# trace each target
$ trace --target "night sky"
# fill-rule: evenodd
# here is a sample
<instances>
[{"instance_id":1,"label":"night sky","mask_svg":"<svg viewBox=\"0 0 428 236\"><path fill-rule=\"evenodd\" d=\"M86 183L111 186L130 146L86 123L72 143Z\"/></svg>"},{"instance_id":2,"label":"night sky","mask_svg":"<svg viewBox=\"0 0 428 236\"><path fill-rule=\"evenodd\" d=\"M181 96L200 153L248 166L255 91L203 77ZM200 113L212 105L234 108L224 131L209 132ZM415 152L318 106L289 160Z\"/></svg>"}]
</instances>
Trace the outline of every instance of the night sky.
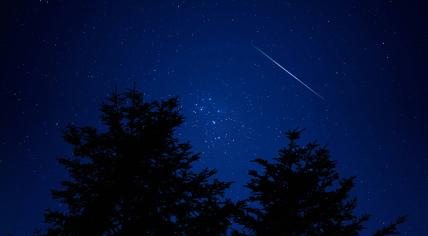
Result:
<instances>
[{"instance_id":1,"label":"night sky","mask_svg":"<svg viewBox=\"0 0 428 236\"><path fill-rule=\"evenodd\" d=\"M247 192L243 186L248 179L247 171L256 166L249 161L259 156L271 159L286 142L283 133L288 129L305 128L302 142L315 140L328 145L341 173L345 176L357 175L355 194L359 201L358 212L372 213L368 232L402 214L409 215L408 221L400 228L405 235L428 235L428 154L428 83L427 78L428 6L422 1L270 1L266 0L220 1L175 1L3 0L0 4L0 75L0 234L30 235L35 228L43 228L43 211L48 208L56 208L60 205L51 199L49 191L68 175L56 161L58 157L71 155L71 148L61 140L61 129L70 124L99 126L99 104L116 86L121 90L131 87L133 83L151 99L162 99L179 95L186 122L176 133L182 141L190 140L194 151L203 153L197 168L207 166L217 168L221 179L236 182L227 195L236 200L245 197ZM264 51L322 96L322 100L256 50L252 44Z\"/></svg>"}]
</instances>

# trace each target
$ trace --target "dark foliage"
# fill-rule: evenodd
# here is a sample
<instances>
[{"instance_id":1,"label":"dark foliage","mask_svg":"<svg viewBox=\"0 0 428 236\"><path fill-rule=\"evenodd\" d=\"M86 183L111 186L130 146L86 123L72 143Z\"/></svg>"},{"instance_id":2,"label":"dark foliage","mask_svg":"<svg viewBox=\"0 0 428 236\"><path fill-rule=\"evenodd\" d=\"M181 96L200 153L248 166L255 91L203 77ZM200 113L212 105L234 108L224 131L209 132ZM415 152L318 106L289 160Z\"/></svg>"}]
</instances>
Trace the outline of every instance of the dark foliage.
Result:
<instances>
[{"instance_id":1,"label":"dark foliage","mask_svg":"<svg viewBox=\"0 0 428 236\"><path fill-rule=\"evenodd\" d=\"M394 235L398 235L399 233L397 230L397 226L400 224L404 223L407 217L401 216L394 222L389 225L382 228L378 230L374 233L374 236L379 236Z\"/></svg>"},{"instance_id":2,"label":"dark foliage","mask_svg":"<svg viewBox=\"0 0 428 236\"><path fill-rule=\"evenodd\" d=\"M364 228L364 223L369 219L368 215L357 216L353 213L356 206L356 199L348 195L354 185L354 177L346 178L340 177L337 171L335 162L331 160L327 148L315 143L310 143L304 146L296 144L302 131L295 130L287 133L289 145L279 151L279 156L275 158L273 163L263 159L257 159L253 161L259 164L264 169L260 173L254 170L250 171L251 179L247 186L251 192L247 202L246 212L240 217L240 221L247 229L245 233L234 232L237 235L247 235L316 236L350 236L359 235ZM378 236L395 234L397 225L405 221L401 216L396 222L378 231L373 235Z\"/></svg>"},{"instance_id":3,"label":"dark foliage","mask_svg":"<svg viewBox=\"0 0 428 236\"><path fill-rule=\"evenodd\" d=\"M174 129L184 121L178 110L176 98L158 102L145 102L142 94L133 89L123 94L113 93L102 106L102 123L106 126L106 130L100 131L93 127L81 127L69 126L64 132L64 140L73 146L73 157L59 159L60 163L67 169L71 178L61 183L62 187L52 192L54 198L60 200L67 208L63 210L47 211L45 217L48 227L45 235L85 236L112 235L224 235L231 223L230 218L237 208L232 202L224 198L224 192L231 184L214 179L215 170L207 169L197 172L192 169L192 163L199 159L199 154L195 154L190 151L191 147L188 143L180 143L174 136Z\"/></svg>"},{"instance_id":4,"label":"dark foliage","mask_svg":"<svg viewBox=\"0 0 428 236\"><path fill-rule=\"evenodd\" d=\"M46 231L36 235L59 236L157 235L196 236L225 235L230 232L233 219L245 228L240 231L234 230L231 234L237 236L257 235L290 236L355 236L360 234L369 215L355 216L356 199L350 196L350 192L354 186L354 177L342 178L336 170L336 164L331 159L327 148L313 142L301 147L297 142L302 132L297 130L288 132L289 145L279 151L279 155L273 163L263 159L253 160L262 167L262 171L250 171L251 180L247 185L250 191L249 199L235 204L223 196L230 183L217 180L214 176L217 171L210 169L195 171L191 166L201 156L192 152L190 144L179 142L174 136L174 131L184 121L179 112L176 98L158 102L145 102L142 94L134 90L122 94L113 93L101 108L101 121L106 127L103 131L92 127L81 127L69 126L64 132L64 140L73 146L73 157L58 159L70 174L70 179L61 182L61 188L52 191L53 197L63 203L64 209L46 211L45 220L48 226ZM397 226L405 221L405 217L399 217L395 222L375 232L373 236L398 235Z\"/></svg>"}]
</instances>

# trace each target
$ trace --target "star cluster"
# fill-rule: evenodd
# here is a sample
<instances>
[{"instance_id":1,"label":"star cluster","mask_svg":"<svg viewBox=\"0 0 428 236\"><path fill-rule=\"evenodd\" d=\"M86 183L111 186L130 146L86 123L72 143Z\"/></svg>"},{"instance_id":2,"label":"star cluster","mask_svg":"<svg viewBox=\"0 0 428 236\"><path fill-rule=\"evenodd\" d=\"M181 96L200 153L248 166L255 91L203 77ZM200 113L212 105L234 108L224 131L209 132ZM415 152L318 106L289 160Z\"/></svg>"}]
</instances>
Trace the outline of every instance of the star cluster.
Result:
<instances>
[{"instance_id":1,"label":"star cluster","mask_svg":"<svg viewBox=\"0 0 428 236\"><path fill-rule=\"evenodd\" d=\"M190 141L195 152L201 152L201 160L197 167L215 167L220 178L235 182L228 194L234 199L244 198L247 193L243 186L248 179L247 171L255 166L250 161L257 157L273 158L285 143L284 132L289 129L304 128L304 141L315 140L328 145L340 171L347 176L356 175L358 180L355 193L359 200L360 211L376 215L369 229L397 215L406 214L410 216L403 228L407 235L427 235L428 229L425 220L428 216L428 157L426 153L428 127L426 61L428 32L427 27L426 3L418 1L411 4L397 1L279 1L238 0L234 1L96 1L33 0L24 2L3 0L0 10L2 21L0 99L3 109L0 115L0 210L1 234L27 235L35 228L43 227L43 211L58 204L50 199L49 190L66 177L65 171L57 164L56 158L71 154L70 148L61 141L61 130L68 124L100 126L98 108L104 97L116 87L120 90L136 85L151 100L178 96L185 122L176 132L181 141ZM322 101L253 48L253 43L326 98Z\"/></svg>"}]
</instances>

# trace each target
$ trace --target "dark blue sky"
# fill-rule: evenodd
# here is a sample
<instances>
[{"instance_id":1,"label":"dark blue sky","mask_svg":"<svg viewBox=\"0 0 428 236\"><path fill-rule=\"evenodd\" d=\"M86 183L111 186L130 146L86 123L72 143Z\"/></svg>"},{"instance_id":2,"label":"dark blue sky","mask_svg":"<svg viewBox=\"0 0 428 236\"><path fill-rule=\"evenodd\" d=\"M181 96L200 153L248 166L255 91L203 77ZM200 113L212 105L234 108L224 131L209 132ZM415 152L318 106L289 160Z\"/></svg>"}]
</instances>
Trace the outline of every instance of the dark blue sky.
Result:
<instances>
[{"instance_id":1,"label":"dark blue sky","mask_svg":"<svg viewBox=\"0 0 428 236\"><path fill-rule=\"evenodd\" d=\"M423 1L215 1L131 1L37 0L15 1L1 1L0 72L0 100L2 109L0 116L0 234L30 235L34 228L43 226L43 211L49 207L58 207L58 203L51 200L49 190L67 175L56 162L56 158L70 154L70 148L62 142L60 131L68 123L98 125L98 104L117 85L119 89L130 87L133 82L153 100L179 95L187 123L177 132L182 141L190 140L195 150L204 152L199 165L218 168L221 179L236 181L228 195L235 199L245 197L246 191L242 186L248 178L247 171L255 166L248 161L257 157L273 158L280 147L286 144L282 131L294 128L306 128L303 141L316 139L329 147L342 174L358 176L354 193L359 199L359 211L373 214L369 230L402 214L409 214L409 221L400 228L411 236L428 235L428 153L428 102L427 98L428 8ZM263 50L323 96L322 101L253 48L252 42Z\"/></svg>"}]
</instances>

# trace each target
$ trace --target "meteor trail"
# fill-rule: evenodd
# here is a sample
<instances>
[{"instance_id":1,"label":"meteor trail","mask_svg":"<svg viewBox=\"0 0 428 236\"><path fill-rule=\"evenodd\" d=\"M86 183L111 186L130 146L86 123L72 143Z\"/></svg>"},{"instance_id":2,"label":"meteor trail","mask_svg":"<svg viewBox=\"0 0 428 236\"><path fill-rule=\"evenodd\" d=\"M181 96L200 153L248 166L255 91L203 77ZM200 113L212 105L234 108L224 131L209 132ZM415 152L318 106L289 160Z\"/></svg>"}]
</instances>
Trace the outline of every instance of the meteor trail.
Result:
<instances>
[{"instance_id":1,"label":"meteor trail","mask_svg":"<svg viewBox=\"0 0 428 236\"><path fill-rule=\"evenodd\" d=\"M275 64L279 67L286 72L296 80L304 86L314 94L320 98L320 99L324 100L324 97L323 97L317 93L317 92L312 89L302 81L299 79L294 75L277 62L263 51L259 48L252 44L252 46L262 54L269 59Z\"/></svg>"}]
</instances>

